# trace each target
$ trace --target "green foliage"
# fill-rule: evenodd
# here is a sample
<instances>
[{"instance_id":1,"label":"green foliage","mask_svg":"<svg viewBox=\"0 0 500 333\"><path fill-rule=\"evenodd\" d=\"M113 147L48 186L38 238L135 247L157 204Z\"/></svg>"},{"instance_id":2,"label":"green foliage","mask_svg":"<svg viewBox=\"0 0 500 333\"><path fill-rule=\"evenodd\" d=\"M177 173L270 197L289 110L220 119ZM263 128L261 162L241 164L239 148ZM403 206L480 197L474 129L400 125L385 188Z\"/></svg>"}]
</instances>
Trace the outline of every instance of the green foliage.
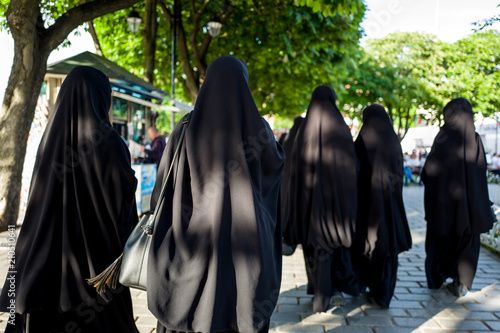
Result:
<instances>
[{"instance_id":1,"label":"green foliage","mask_svg":"<svg viewBox=\"0 0 500 333\"><path fill-rule=\"evenodd\" d=\"M283 117L277 114L274 117L274 129L291 129L294 123L293 118L289 117Z\"/></svg>"},{"instance_id":2,"label":"green foliage","mask_svg":"<svg viewBox=\"0 0 500 333\"><path fill-rule=\"evenodd\" d=\"M354 117L360 117L363 108L372 103L379 103L386 107L399 130L399 134L403 136L407 127L413 125L417 109L428 110L424 117L431 122L440 121L443 106L453 98L461 96L467 98L473 105L475 112L482 112L485 117L500 110L500 99L497 93L500 86L500 33L495 30L473 34L452 44L439 41L435 36L417 33L394 33L382 39L368 41L365 48L360 48L355 56L345 64L347 73L342 82L343 88L340 92L341 98L347 101L347 111Z\"/></svg>"},{"instance_id":3,"label":"green foliage","mask_svg":"<svg viewBox=\"0 0 500 333\"><path fill-rule=\"evenodd\" d=\"M172 132L171 123L171 112L163 110L160 110L159 113L158 120L157 118L156 126L160 132L162 134L166 132L170 134ZM176 113L175 116L175 124L177 124L181 120L184 115L184 113Z\"/></svg>"},{"instance_id":4,"label":"green foliage","mask_svg":"<svg viewBox=\"0 0 500 333\"><path fill-rule=\"evenodd\" d=\"M279 114L291 117L307 107L311 92L320 84L340 85L341 62L355 49L361 35L359 26L364 14L365 6L361 0L354 1L340 0L308 1L267 0L265 1L232 1L235 10L225 21L220 35L211 41L206 60L208 65L213 59L223 55L232 55L246 62L250 76L249 83L257 105L263 114ZM142 38L141 34L130 35L123 20L127 14L126 10L95 20L96 28L106 57L138 75L142 75ZM170 24L158 9L159 21L156 60L155 84L164 90L170 91L170 49L171 45ZM202 25L220 12L224 1L211 1L205 12L201 13L197 43L201 44L204 37ZM193 35L193 26L189 23L193 15L191 7L184 1L180 1L185 32L188 38ZM177 62L176 77L176 97L189 102L188 96L181 88L187 83L181 69L181 64ZM144 8L138 5L133 8L142 16ZM191 55L190 66L196 70L196 63ZM199 8L202 1L196 0L194 8ZM166 1L170 7L172 1Z\"/></svg>"},{"instance_id":5,"label":"green foliage","mask_svg":"<svg viewBox=\"0 0 500 333\"><path fill-rule=\"evenodd\" d=\"M458 96L467 98L473 106L475 112L482 112L484 116L490 115L500 110L500 97L497 95L500 88L500 32L492 30L484 32L476 33L458 41L451 45L444 59L443 67L446 72L446 91L442 92L443 100L449 100Z\"/></svg>"},{"instance_id":6,"label":"green foliage","mask_svg":"<svg viewBox=\"0 0 500 333\"><path fill-rule=\"evenodd\" d=\"M351 117L360 117L362 111L368 104L379 103L386 107L390 116L394 123L401 138L405 135L407 130L416 118L416 112L418 108L434 110L436 102L433 93L434 86L440 82L440 72L436 66L442 54L442 44L435 36L417 33L393 33L382 39L368 41L366 47L360 50L354 61L348 65L349 75L343 82L345 90L341 92L347 96Z\"/></svg>"}]
</instances>

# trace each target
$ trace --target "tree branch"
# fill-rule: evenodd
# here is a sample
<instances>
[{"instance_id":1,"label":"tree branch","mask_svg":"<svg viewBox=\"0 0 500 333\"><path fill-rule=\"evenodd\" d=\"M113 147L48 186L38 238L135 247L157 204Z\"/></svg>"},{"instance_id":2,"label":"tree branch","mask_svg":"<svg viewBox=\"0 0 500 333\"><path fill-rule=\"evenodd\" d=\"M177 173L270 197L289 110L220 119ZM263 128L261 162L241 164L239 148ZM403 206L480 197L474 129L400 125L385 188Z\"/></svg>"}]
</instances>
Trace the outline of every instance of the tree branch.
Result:
<instances>
[{"instance_id":1,"label":"tree branch","mask_svg":"<svg viewBox=\"0 0 500 333\"><path fill-rule=\"evenodd\" d=\"M82 4L72 8L59 17L52 26L49 27L45 32L43 38L46 44L49 49L54 49L66 39L70 32L83 23L89 21L106 14L130 7L140 0L102 0L100 1L94 1Z\"/></svg>"},{"instance_id":2,"label":"tree branch","mask_svg":"<svg viewBox=\"0 0 500 333\"><path fill-rule=\"evenodd\" d=\"M102 57L105 57L101 46L92 20L88 22L89 28L89 32L92 37L94 45L96 49L96 54Z\"/></svg>"},{"instance_id":3,"label":"tree branch","mask_svg":"<svg viewBox=\"0 0 500 333\"><path fill-rule=\"evenodd\" d=\"M96 54L102 57L104 57L104 54L100 44L99 39L95 30L95 28L92 20L87 22L88 26L89 26L88 30L92 38L94 45L94 46L96 49ZM86 0L80 0L80 4L83 4L87 2Z\"/></svg>"}]
</instances>

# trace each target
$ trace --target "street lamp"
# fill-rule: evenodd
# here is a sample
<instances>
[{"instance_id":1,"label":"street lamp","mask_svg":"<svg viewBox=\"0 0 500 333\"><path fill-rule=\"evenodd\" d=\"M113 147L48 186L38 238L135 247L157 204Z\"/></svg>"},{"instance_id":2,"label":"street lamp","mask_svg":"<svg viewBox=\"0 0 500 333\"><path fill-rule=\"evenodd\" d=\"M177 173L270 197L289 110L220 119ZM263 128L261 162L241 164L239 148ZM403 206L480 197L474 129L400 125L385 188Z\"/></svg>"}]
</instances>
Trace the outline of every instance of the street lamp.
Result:
<instances>
[{"instance_id":1,"label":"street lamp","mask_svg":"<svg viewBox=\"0 0 500 333\"><path fill-rule=\"evenodd\" d=\"M133 9L125 19L127 23L129 28L133 34L137 33L139 31L141 23L143 22L142 18L139 15L137 11L134 10Z\"/></svg>"},{"instance_id":2,"label":"street lamp","mask_svg":"<svg viewBox=\"0 0 500 333\"><path fill-rule=\"evenodd\" d=\"M207 25L209 28L209 33L212 38L215 38L219 34L222 27L223 26L221 22L217 19L211 19L207 24Z\"/></svg>"}]
</instances>

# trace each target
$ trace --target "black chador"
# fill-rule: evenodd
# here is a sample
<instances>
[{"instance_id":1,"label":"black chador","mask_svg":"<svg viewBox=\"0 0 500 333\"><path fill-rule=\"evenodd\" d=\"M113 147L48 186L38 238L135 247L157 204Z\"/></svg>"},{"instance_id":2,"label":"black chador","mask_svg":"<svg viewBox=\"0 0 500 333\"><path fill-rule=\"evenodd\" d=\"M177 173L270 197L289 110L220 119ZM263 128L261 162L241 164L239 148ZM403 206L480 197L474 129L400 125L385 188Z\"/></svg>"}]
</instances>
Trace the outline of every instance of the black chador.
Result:
<instances>
[{"instance_id":1,"label":"black chador","mask_svg":"<svg viewBox=\"0 0 500 333\"><path fill-rule=\"evenodd\" d=\"M284 162L284 154L267 122L259 114L248 85L248 73L245 64L236 58L225 56L213 61L208 68L173 169L155 226L148 266L148 307L158 320L157 332L243 332L248 333L267 332L270 318L278 299L281 280L281 231L280 202L281 178ZM170 136L158 172L157 184L162 184L172 160L182 125L178 125ZM152 208L156 203L161 188L157 185L152 196Z\"/></svg>"},{"instance_id":2,"label":"black chador","mask_svg":"<svg viewBox=\"0 0 500 333\"><path fill-rule=\"evenodd\" d=\"M363 125L355 142L355 149L360 165L358 180L358 210L356 236L356 240L352 248L354 266L359 275L361 286L369 288L371 298L382 307L388 307L393 296L397 278L398 254L409 249L412 242L402 197L403 179L403 156L400 142L393 128L389 118L384 108L376 103L365 109L363 113Z\"/></svg>"},{"instance_id":3,"label":"black chador","mask_svg":"<svg viewBox=\"0 0 500 333\"><path fill-rule=\"evenodd\" d=\"M324 85L314 89L305 119L300 127L294 142L291 157L289 175L287 181L288 193L284 193L284 218L287 223L287 229L284 233L284 241L291 246L302 244L308 279L308 293L314 295L313 308L315 312L327 311L332 295L341 296L340 292L356 295L360 292L352 267L349 249L354 236L357 204L356 174L356 158L351 133L336 105L336 94L330 86Z\"/></svg>"},{"instance_id":4,"label":"black chador","mask_svg":"<svg viewBox=\"0 0 500 333\"><path fill-rule=\"evenodd\" d=\"M429 288L440 288L447 278L452 278L454 282L446 286L456 296L461 295L464 288L470 290L477 267L480 247L480 234L492 229L493 219L490 208L486 174L486 160L483 145L480 137L475 131L471 104L465 98L456 98L446 105L443 112L445 122L435 139L423 169L422 178L425 185L425 216L427 223L426 246L426 274Z\"/></svg>"},{"instance_id":5,"label":"black chador","mask_svg":"<svg viewBox=\"0 0 500 333\"><path fill-rule=\"evenodd\" d=\"M293 145L299 129L304 119L301 115L294 118L294 123L292 127L286 137L283 143L283 147L286 157L282 180L282 191L283 195L288 192L288 185L290 170L291 165L292 161L291 157L292 153ZM294 253L295 248L283 242L283 255L290 255ZM283 219L283 231L288 230L288 225L287 220ZM284 203L284 200L281 201Z\"/></svg>"},{"instance_id":6,"label":"black chador","mask_svg":"<svg viewBox=\"0 0 500 333\"><path fill-rule=\"evenodd\" d=\"M15 279L16 292L15 301L16 315L15 326L7 325L6 332L35 332L39 333L76 331L84 333L111 332L137 332L132 311L132 304L129 290L123 287L108 293L103 299L85 280L100 273L121 254L124 244L137 221L135 194L137 181L130 166L130 155L127 147L119 135L109 123L108 114L111 103L111 88L108 78L101 72L93 68L81 66L70 71L60 88L55 105L37 152L26 213L16 246L15 265L16 274ZM8 281L2 290L1 301L4 310L12 299L8 294Z\"/></svg>"}]
</instances>

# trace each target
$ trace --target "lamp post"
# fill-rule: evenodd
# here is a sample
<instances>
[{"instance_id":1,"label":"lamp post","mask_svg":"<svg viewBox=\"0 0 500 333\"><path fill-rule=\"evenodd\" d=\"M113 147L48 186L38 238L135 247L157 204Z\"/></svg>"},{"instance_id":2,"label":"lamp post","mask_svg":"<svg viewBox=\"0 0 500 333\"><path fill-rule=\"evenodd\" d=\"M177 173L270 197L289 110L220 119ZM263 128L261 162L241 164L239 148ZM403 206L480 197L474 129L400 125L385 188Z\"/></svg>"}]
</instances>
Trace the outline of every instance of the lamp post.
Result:
<instances>
[{"instance_id":1,"label":"lamp post","mask_svg":"<svg viewBox=\"0 0 500 333\"><path fill-rule=\"evenodd\" d=\"M137 33L139 31L141 23L143 22L142 18L139 15L137 11L134 10L133 9L125 19L127 23L129 28L133 34Z\"/></svg>"},{"instance_id":2,"label":"lamp post","mask_svg":"<svg viewBox=\"0 0 500 333\"><path fill-rule=\"evenodd\" d=\"M174 4L172 22L172 38L171 61L171 98L175 107L175 66L176 68L175 59L175 52L176 46L177 30L176 26L180 15L180 7L178 3L178 0L174 0ZM175 113L173 110L171 113L171 132L175 126Z\"/></svg>"},{"instance_id":3,"label":"lamp post","mask_svg":"<svg viewBox=\"0 0 500 333\"><path fill-rule=\"evenodd\" d=\"M208 31L211 37L214 38L218 36L223 25L222 24L218 19L212 19L207 23L208 29L209 27Z\"/></svg>"},{"instance_id":4,"label":"lamp post","mask_svg":"<svg viewBox=\"0 0 500 333\"><path fill-rule=\"evenodd\" d=\"M175 56L177 33L177 23L180 18L180 7L178 3L178 0L174 0L174 4L172 20L172 38L171 61L171 98L175 107L175 98L175 66L176 60ZM222 27L223 26L220 20L214 18L207 23L209 35L214 39L219 34ZM175 112L171 112L171 131L175 126Z\"/></svg>"}]
</instances>

